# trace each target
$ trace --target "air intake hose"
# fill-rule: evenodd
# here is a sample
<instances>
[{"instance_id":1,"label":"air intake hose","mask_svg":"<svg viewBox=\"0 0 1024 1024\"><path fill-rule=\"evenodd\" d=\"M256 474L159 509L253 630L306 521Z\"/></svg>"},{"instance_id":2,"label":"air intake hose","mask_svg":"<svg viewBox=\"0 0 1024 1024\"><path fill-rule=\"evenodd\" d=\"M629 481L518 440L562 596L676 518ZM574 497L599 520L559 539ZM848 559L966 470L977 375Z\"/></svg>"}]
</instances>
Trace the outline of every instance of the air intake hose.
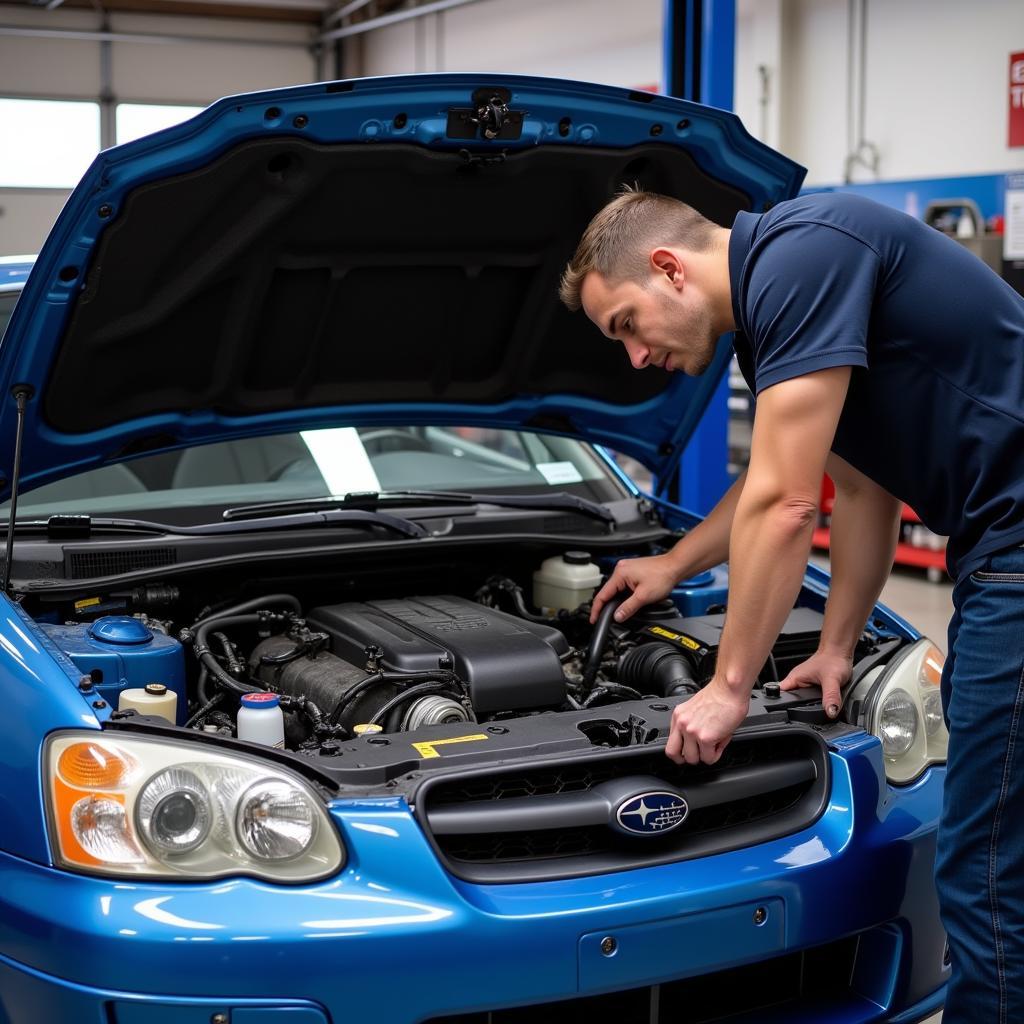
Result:
<instances>
[{"instance_id":1,"label":"air intake hose","mask_svg":"<svg viewBox=\"0 0 1024 1024\"><path fill-rule=\"evenodd\" d=\"M621 657L618 667L618 681L643 693L654 692L666 697L682 696L695 694L700 688L694 675L694 667L689 659L676 647L668 643L654 642L633 648Z\"/></svg>"}]
</instances>

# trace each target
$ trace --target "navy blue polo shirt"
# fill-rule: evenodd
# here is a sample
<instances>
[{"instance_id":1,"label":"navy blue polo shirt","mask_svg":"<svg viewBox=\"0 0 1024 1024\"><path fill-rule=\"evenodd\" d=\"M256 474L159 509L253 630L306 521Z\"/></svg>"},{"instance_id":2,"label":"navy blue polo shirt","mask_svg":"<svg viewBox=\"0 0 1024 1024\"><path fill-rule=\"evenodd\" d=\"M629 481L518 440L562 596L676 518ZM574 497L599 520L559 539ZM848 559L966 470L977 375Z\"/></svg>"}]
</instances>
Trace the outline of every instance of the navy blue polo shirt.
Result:
<instances>
[{"instance_id":1,"label":"navy blue polo shirt","mask_svg":"<svg viewBox=\"0 0 1024 1024\"><path fill-rule=\"evenodd\" d=\"M950 537L946 559L953 577L973 571L992 552L1024 542L1024 299L979 259L956 242L910 216L851 194L816 194L781 203L764 215L739 212L731 233L729 256L737 358L746 381L755 394L781 381L829 367L853 366L850 386L832 446L834 452L910 506L931 530Z\"/></svg>"}]
</instances>

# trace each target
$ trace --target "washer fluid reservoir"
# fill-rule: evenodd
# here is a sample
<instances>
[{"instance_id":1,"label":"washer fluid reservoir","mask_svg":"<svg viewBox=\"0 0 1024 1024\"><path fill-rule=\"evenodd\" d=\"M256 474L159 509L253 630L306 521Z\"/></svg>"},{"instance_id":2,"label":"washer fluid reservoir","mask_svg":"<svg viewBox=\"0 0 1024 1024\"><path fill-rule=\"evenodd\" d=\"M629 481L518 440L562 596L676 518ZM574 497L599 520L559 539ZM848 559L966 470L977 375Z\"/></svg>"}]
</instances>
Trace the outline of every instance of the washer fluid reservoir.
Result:
<instances>
[{"instance_id":1,"label":"washer fluid reservoir","mask_svg":"<svg viewBox=\"0 0 1024 1024\"><path fill-rule=\"evenodd\" d=\"M571 551L546 559L533 574L533 604L543 609L572 611L592 598L602 579L602 573L598 566L592 562L588 552Z\"/></svg>"}]
</instances>

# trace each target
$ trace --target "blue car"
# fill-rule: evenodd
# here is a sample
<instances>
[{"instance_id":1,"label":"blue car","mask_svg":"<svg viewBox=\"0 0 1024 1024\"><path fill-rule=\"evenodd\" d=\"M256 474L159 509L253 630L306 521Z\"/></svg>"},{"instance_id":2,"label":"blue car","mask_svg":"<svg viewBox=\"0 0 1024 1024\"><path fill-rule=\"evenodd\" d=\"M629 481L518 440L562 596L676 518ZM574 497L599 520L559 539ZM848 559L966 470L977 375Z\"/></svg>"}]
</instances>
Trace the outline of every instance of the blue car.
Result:
<instances>
[{"instance_id":1,"label":"blue car","mask_svg":"<svg viewBox=\"0 0 1024 1024\"><path fill-rule=\"evenodd\" d=\"M0 263L0 426L6 555L0 609L0 694L10 728L0 756L0 1019L7 1024L510 1024L514 1022L919 1022L941 1008L949 964L931 876L947 746L937 687L943 656L910 625L879 605L865 627L840 720L829 721L809 692L780 693L779 681L817 647L829 577L813 567L755 688L749 717L715 766L677 766L663 755L672 710L711 678L726 608L726 567L683 581L669 599L618 625L606 611L590 626L588 600L619 558L662 552L698 520L666 499L673 469L730 356L727 344L704 377L634 372L586 320L559 307L556 279L591 214L624 182L682 196L721 223L795 195L804 170L751 138L732 114L646 93L552 80L465 74L334 82L221 100L187 123L101 154L72 195L34 264ZM619 468L623 455L644 464L662 486L648 496Z\"/></svg>"}]
</instances>

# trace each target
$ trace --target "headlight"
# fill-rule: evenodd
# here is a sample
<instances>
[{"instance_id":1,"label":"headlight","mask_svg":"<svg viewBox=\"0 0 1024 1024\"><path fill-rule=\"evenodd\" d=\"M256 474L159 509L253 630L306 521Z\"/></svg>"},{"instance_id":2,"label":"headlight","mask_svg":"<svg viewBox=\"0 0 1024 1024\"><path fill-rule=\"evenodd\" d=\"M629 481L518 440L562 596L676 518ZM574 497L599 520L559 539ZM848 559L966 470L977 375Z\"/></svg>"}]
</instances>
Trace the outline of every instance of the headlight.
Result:
<instances>
[{"instance_id":1,"label":"headlight","mask_svg":"<svg viewBox=\"0 0 1024 1024\"><path fill-rule=\"evenodd\" d=\"M899 653L887 666L872 669L857 685L847 701L856 722L881 739L887 778L896 785L913 781L931 764L946 761L948 735L942 714L939 685L944 659L942 653L926 638Z\"/></svg>"},{"instance_id":2,"label":"headlight","mask_svg":"<svg viewBox=\"0 0 1024 1024\"><path fill-rule=\"evenodd\" d=\"M226 754L192 743L78 732L57 734L48 741L45 754L46 790L55 860L62 866L94 874L201 879L241 873L286 882L306 882L335 873L344 863L344 850L322 802L304 780L282 769L240 755Z\"/></svg>"}]
</instances>

